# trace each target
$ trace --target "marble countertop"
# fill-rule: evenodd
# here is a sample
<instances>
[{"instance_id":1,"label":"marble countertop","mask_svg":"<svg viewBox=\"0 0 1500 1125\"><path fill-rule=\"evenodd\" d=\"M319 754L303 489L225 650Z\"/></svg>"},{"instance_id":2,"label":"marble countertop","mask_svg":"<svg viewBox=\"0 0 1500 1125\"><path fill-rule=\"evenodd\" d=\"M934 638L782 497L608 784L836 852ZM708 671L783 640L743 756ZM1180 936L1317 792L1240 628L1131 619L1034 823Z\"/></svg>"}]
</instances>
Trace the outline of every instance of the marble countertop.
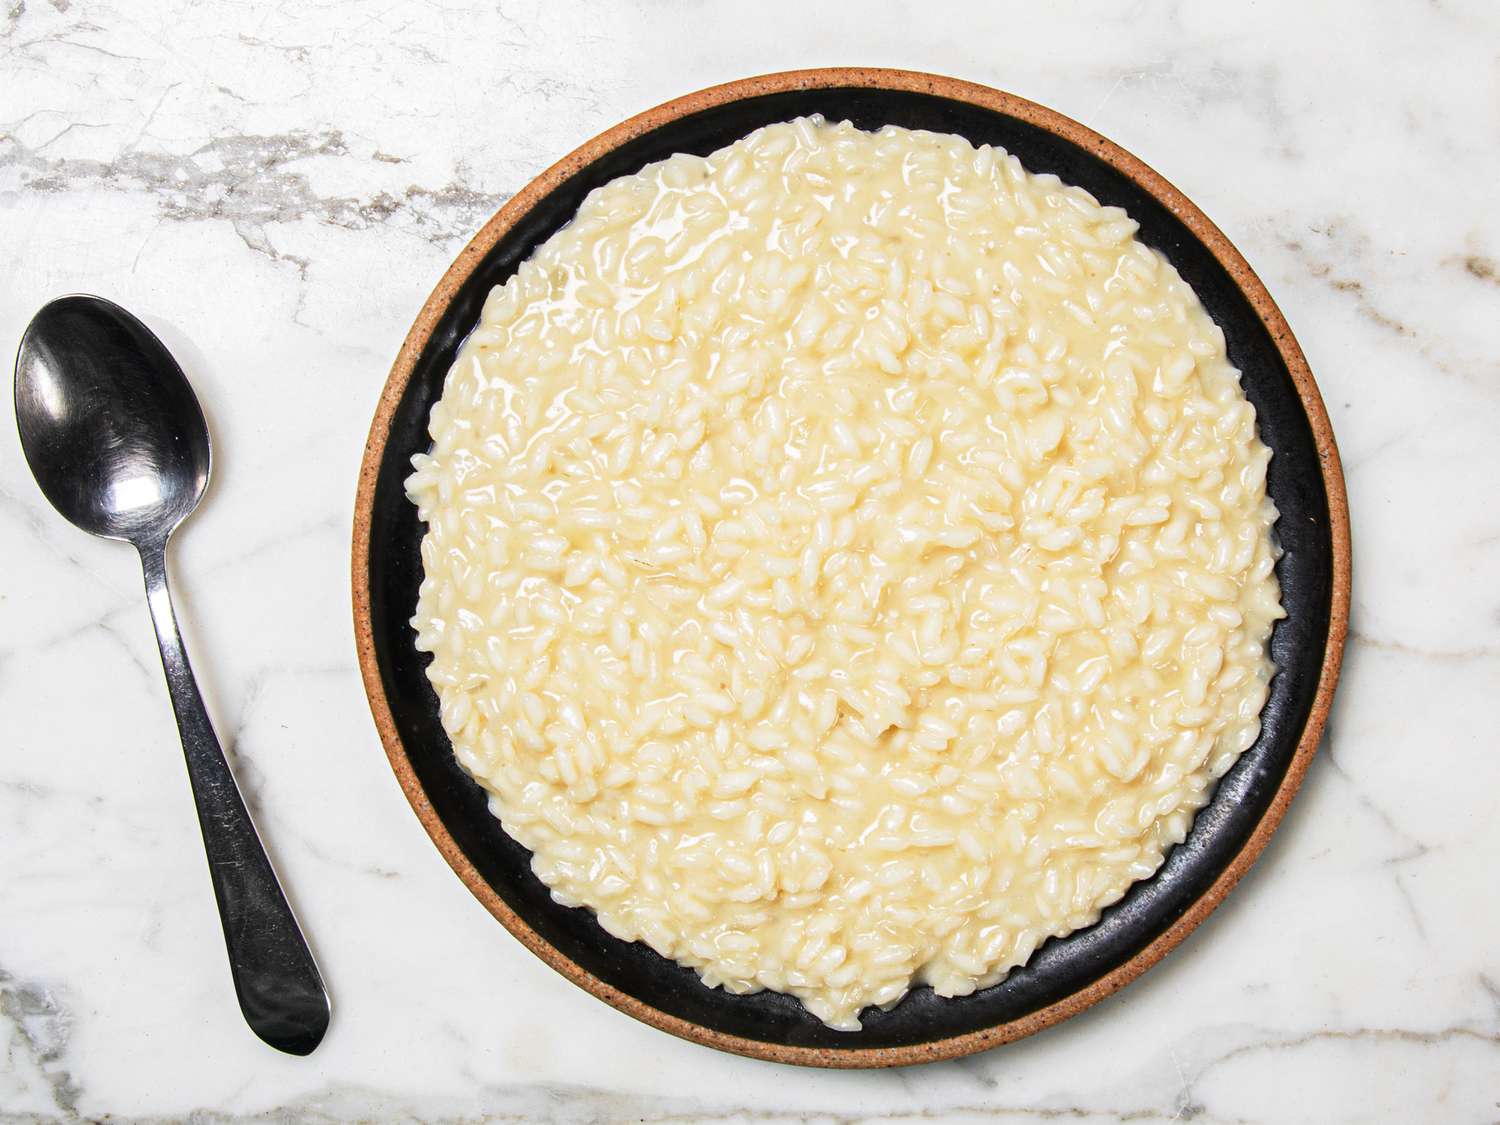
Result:
<instances>
[{"instance_id":1,"label":"marble countertop","mask_svg":"<svg viewBox=\"0 0 1500 1125\"><path fill-rule=\"evenodd\" d=\"M264 1049L239 1020L133 556L66 526L46 505L24 467L7 409L0 444L0 1121L533 1120L1335 1122L1493 1121L1500 1116L1500 742L1500 99L1500 11L1487 2L1023 5L878 5L769 0L753 8L692 2L325 0L290 5L221 0L3 0L0 45L0 346L12 348L30 314L50 296L85 289L122 301L162 333L195 383L216 435L216 483L175 552L177 592L201 683L322 962L337 1009L327 1041L307 1060ZM1021 1043L954 1063L880 1074L803 1072L722 1055L640 1026L563 981L503 932L447 869L407 806L382 755L355 669L346 565L356 469L377 394L407 325L441 272L478 224L543 166L617 120L672 96L739 75L835 62L903 66L985 82L1048 104L1115 138L1187 191L1248 255L1298 332L1328 403L1349 476L1356 564L1352 642L1327 742L1278 836L1229 901L1159 968L1083 1016Z\"/></svg>"}]
</instances>

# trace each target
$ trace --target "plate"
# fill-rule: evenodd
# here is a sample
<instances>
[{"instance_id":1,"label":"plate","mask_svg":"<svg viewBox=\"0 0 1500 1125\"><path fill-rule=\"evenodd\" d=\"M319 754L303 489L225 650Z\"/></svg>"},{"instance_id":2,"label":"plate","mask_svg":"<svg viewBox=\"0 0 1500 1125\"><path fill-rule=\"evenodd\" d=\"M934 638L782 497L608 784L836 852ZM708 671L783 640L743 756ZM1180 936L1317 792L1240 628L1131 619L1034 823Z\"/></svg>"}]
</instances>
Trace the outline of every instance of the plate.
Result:
<instances>
[{"instance_id":1,"label":"plate","mask_svg":"<svg viewBox=\"0 0 1500 1125\"><path fill-rule=\"evenodd\" d=\"M841 68L774 74L714 87L649 110L588 142L527 185L483 227L442 278L408 334L381 396L361 469L355 515L352 580L358 655L375 722L397 778L428 833L465 884L515 937L574 983L647 1024L708 1046L781 1062L837 1067L890 1066L955 1057L1022 1037L1071 1016L1130 982L1184 939L1221 900L1264 848L1309 766L1328 713L1340 666L1349 610L1350 552L1347 505L1335 441L1313 376L1285 320L1243 257L1191 202L1138 159L1073 120L1013 95L948 78L903 71ZM412 454L428 450L427 419L461 343L476 323L486 295L571 217L590 190L677 152L706 155L764 125L814 113L872 130L887 124L952 133L1007 149L1034 173L1050 172L1132 215L1142 240L1170 259L1220 326L1257 415L1261 439L1273 450L1266 486L1281 514L1276 530L1284 552L1276 568L1287 616L1274 629L1270 648L1277 667L1258 740L1223 778L1184 841L1152 878L1137 884L1093 926L1048 942L1000 984L966 997L944 999L920 987L889 1011L866 1012L859 1033L832 1031L787 996L766 992L741 997L703 986L696 975L641 945L610 937L586 909L559 906L529 868L530 853L504 834L481 789L457 765L409 625L422 575L419 546L424 529L402 490Z\"/></svg>"}]
</instances>

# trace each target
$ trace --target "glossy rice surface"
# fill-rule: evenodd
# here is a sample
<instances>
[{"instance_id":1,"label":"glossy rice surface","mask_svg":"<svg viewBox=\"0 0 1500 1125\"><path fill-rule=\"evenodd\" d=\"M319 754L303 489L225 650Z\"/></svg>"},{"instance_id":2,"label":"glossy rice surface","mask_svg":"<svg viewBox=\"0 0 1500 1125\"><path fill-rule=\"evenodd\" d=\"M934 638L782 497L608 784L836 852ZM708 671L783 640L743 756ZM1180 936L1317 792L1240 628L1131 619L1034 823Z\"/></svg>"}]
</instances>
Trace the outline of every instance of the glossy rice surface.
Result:
<instances>
[{"instance_id":1,"label":"glossy rice surface","mask_svg":"<svg viewBox=\"0 0 1500 1125\"><path fill-rule=\"evenodd\" d=\"M559 902L590 907L606 930L695 968L709 986L787 991L832 1027L855 1030L865 1006L894 1004L917 982L954 996L997 982L1046 939L1089 925L1183 839L1216 780L1255 739L1272 669L1266 643L1279 609L1265 448L1218 329L1169 262L1136 240L1130 217L1000 151L951 136L888 127L875 134L810 118L764 128L707 158L680 155L604 186L489 299L431 414L432 451L415 458L407 492L428 525L415 629L456 755Z\"/></svg>"}]
</instances>

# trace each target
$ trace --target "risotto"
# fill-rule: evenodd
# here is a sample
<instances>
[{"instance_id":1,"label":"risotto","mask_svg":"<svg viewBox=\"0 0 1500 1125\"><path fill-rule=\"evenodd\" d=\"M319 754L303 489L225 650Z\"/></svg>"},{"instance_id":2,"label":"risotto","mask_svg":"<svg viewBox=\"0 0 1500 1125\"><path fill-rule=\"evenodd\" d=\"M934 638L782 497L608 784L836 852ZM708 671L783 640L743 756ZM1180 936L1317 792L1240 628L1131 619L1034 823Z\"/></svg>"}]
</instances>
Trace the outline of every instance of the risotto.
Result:
<instances>
[{"instance_id":1,"label":"risotto","mask_svg":"<svg viewBox=\"0 0 1500 1125\"><path fill-rule=\"evenodd\" d=\"M427 526L415 630L455 753L559 903L590 907L605 930L695 969L708 986L789 993L832 1028L857 1030L862 1008L893 1005L918 982L952 997L997 983L1045 940L1090 925L1183 839L1216 780L1255 739L1272 669L1266 646L1279 606L1265 448L1220 332L1172 265L1137 240L1130 217L992 147L891 126L874 133L810 118L764 128L706 158L679 155L603 186L490 297L430 416L431 453L417 456L406 488Z\"/></svg>"}]
</instances>

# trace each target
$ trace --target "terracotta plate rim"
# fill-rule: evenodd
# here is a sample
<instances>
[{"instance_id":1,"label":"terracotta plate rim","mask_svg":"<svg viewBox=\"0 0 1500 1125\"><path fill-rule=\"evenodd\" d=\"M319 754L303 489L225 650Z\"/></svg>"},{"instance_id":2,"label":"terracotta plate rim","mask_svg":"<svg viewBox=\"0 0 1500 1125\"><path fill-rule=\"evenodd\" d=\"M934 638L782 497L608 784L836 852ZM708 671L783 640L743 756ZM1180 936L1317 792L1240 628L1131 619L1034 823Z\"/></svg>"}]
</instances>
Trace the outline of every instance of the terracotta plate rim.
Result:
<instances>
[{"instance_id":1,"label":"terracotta plate rim","mask_svg":"<svg viewBox=\"0 0 1500 1125\"><path fill-rule=\"evenodd\" d=\"M800 1065L837 1068L889 1067L955 1058L1021 1038L1075 1015L1128 984L1182 942L1225 897L1265 848L1304 777L1325 727L1340 669L1347 632L1351 584L1351 550L1346 490L1337 448L1324 404L1305 358L1282 313L1243 256L1190 200L1142 161L1099 134L1053 110L1011 94L958 79L905 70L872 68L824 68L783 72L742 79L677 98L631 118L592 139L542 173L502 206L460 253L427 300L402 345L379 400L364 453L354 511L352 573L355 638L361 674L378 732L398 781L429 836L468 889L528 949L574 983L634 1018L684 1039L745 1056ZM421 353L454 294L492 248L541 199L583 167L630 140L678 118L729 102L789 91L832 87L856 87L927 93L993 110L1061 136L1108 163L1160 201L1205 245L1237 284L1268 331L1291 375L1312 430L1328 500L1333 567L1327 641L1311 709L1293 757L1264 815L1226 868L1175 922L1138 953L1090 984L1032 1013L982 1030L910 1046L830 1048L784 1045L723 1033L661 1011L595 977L549 944L504 902L467 859L433 809L409 761L387 700L376 660L369 581L370 536L375 486L395 410Z\"/></svg>"}]
</instances>

